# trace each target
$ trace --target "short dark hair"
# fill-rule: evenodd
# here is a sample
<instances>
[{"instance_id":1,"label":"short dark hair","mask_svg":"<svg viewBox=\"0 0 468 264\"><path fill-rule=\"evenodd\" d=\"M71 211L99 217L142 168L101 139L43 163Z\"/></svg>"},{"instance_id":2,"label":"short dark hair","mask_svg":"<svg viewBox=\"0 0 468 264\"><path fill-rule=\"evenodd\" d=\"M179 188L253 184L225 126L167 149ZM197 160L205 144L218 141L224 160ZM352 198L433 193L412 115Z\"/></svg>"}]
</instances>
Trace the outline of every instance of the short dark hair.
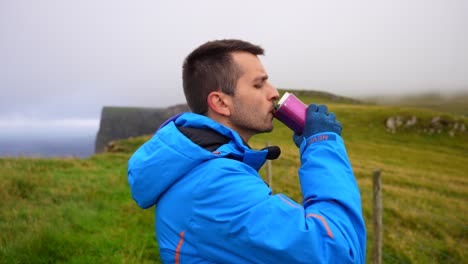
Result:
<instances>
[{"instance_id":1,"label":"short dark hair","mask_svg":"<svg viewBox=\"0 0 468 264\"><path fill-rule=\"evenodd\" d=\"M221 91L230 95L234 95L237 80L241 77L242 73L240 68L233 60L231 53L236 52L247 52L256 55L263 55L265 51L261 47L242 40L230 39L210 41L198 47L188 55L183 64L183 88L187 103L192 112L205 115L208 110L207 96L213 91Z\"/></svg>"}]
</instances>

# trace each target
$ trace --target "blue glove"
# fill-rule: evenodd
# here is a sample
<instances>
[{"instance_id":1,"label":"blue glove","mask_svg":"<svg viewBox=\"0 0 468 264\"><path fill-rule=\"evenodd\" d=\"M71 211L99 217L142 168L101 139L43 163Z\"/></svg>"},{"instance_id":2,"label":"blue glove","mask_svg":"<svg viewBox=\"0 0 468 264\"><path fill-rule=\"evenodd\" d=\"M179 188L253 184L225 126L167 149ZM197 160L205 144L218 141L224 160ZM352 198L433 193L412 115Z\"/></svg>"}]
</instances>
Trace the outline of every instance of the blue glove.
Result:
<instances>
[{"instance_id":1,"label":"blue glove","mask_svg":"<svg viewBox=\"0 0 468 264\"><path fill-rule=\"evenodd\" d=\"M322 105L310 104L306 111L306 120L304 129L301 135L294 133L293 137L294 143L299 147L303 140L315 134L325 132L333 132L339 135L341 135L342 128L341 124L337 121L334 113L328 113L327 105Z\"/></svg>"}]
</instances>

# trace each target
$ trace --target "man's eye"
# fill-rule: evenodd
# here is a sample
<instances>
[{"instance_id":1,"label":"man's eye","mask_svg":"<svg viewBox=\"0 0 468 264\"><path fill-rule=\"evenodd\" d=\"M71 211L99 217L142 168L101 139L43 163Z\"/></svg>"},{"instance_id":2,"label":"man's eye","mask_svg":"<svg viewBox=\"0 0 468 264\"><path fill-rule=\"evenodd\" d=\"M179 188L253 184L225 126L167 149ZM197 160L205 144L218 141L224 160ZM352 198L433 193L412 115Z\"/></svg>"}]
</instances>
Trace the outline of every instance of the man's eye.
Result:
<instances>
[{"instance_id":1,"label":"man's eye","mask_svg":"<svg viewBox=\"0 0 468 264\"><path fill-rule=\"evenodd\" d=\"M254 87L257 88L262 88L263 84L255 84Z\"/></svg>"}]
</instances>

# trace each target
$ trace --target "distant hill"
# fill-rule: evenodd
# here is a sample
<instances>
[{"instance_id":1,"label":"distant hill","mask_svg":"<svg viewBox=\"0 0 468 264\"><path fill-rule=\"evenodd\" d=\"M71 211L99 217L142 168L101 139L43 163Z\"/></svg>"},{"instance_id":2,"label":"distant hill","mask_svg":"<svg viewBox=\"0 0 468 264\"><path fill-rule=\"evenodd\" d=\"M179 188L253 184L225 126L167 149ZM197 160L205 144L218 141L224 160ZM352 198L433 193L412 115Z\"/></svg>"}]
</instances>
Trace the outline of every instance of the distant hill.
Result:
<instances>
[{"instance_id":1,"label":"distant hill","mask_svg":"<svg viewBox=\"0 0 468 264\"><path fill-rule=\"evenodd\" d=\"M167 119L174 115L188 110L187 105L177 105L167 108L150 108L128 107L115 107L107 106L102 109L100 125L95 144L95 153L99 153L105 151L106 145L113 140L124 139L131 137L151 134L155 133L158 127Z\"/></svg>"},{"instance_id":2,"label":"distant hill","mask_svg":"<svg viewBox=\"0 0 468 264\"><path fill-rule=\"evenodd\" d=\"M103 108L102 111L99 131L96 138L95 149L95 153L99 153L105 151L109 143L115 140L146 135L153 134L162 123L173 115L190 110L186 104L181 104L166 108L113 107L109 106ZM435 111L439 111L468 116L468 93L449 97L436 94L428 94L409 96L393 97L387 96L358 99L338 95L326 92L313 90L297 90L280 88L279 90L280 96L286 92L290 92L305 100L305 103L340 104L360 105L365 104L390 105L392 106L426 108ZM430 119L425 121L427 124L422 128L420 121L418 127L421 129L431 129ZM412 116L411 113L406 113L402 118L408 118ZM397 122L398 116L392 116ZM451 126L455 122L449 121Z\"/></svg>"},{"instance_id":3,"label":"distant hill","mask_svg":"<svg viewBox=\"0 0 468 264\"><path fill-rule=\"evenodd\" d=\"M103 107L100 122L100 127L96 138L95 147L95 153L99 153L105 151L107 146L111 141L146 135L153 134L163 122L172 116L182 112L189 111L188 105L180 104L167 108L152 108L130 107L119 107L109 106ZM317 103L329 102L358 104L361 102L351 98L340 96L325 92L308 90L294 90L278 89L281 95L287 91L294 93L297 97L305 97L313 99Z\"/></svg>"},{"instance_id":4,"label":"distant hill","mask_svg":"<svg viewBox=\"0 0 468 264\"><path fill-rule=\"evenodd\" d=\"M429 109L435 111L439 111L446 112L468 116L468 91L466 92L459 92L455 94L446 95L441 93L425 93L412 95L386 96L379 96L365 97L361 99L363 102L384 105L401 106L421 108Z\"/></svg>"},{"instance_id":5,"label":"distant hill","mask_svg":"<svg viewBox=\"0 0 468 264\"><path fill-rule=\"evenodd\" d=\"M354 98L342 96L327 92L322 91L310 90L299 90L285 89L281 88L277 90L280 92L280 97L284 92L288 92L292 93L298 97L304 97L308 98L309 101L314 102L320 103L324 102L335 103L362 104L362 101Z\"/></svg>"}]
</instances>

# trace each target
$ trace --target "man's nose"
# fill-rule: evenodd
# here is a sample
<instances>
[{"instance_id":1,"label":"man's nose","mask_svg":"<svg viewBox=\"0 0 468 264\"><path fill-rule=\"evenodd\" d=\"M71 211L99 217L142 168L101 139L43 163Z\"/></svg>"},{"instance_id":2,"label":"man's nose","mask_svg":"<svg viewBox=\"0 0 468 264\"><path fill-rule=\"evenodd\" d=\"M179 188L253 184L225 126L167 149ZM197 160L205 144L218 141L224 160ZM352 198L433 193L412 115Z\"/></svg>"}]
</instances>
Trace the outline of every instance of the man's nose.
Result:
<instances>
[{"instance_id":1,"label":"man's nose","mask_svg":"<svg viewBox=\"0 0 468 264\"><path fill-rule=\"evenodd\" d=\"M272 85L270 85L272 90L271 95L271 100L274 101L278 100L279 98L279 93L277 89Z\"/></svg>"}]
</instances>

